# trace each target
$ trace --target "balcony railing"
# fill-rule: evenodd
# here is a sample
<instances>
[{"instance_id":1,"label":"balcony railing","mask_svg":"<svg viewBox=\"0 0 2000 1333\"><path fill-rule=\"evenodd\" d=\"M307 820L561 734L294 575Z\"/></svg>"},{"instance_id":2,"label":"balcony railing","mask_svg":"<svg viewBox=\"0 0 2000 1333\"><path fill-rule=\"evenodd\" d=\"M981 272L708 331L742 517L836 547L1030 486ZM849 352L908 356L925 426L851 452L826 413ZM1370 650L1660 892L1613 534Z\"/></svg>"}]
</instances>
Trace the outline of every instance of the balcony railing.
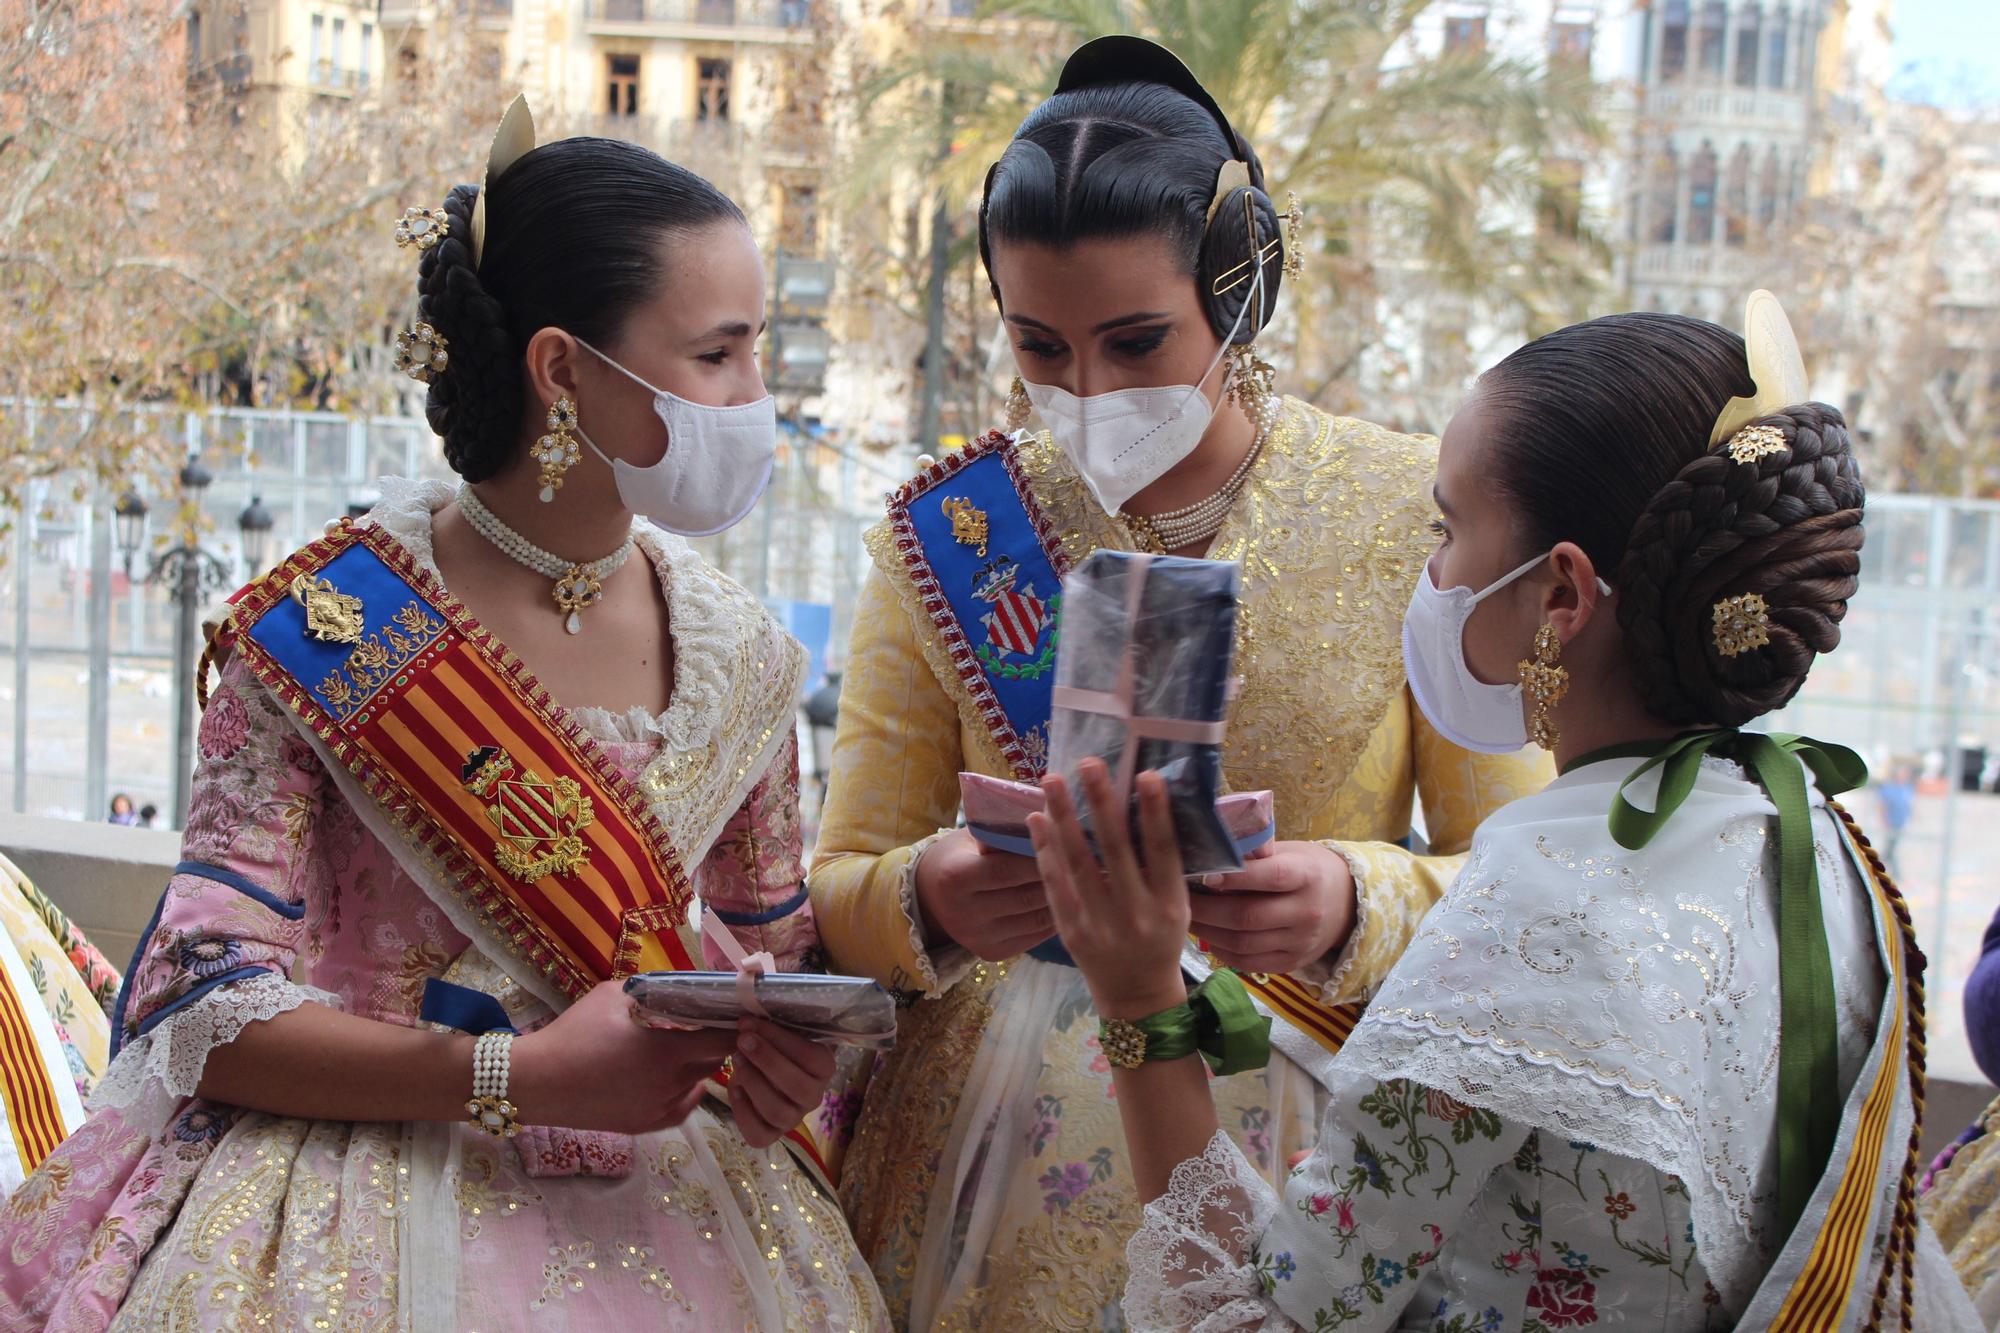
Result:
<instances>
[{"instance_id":1,"label":"balcony railing","mask_svg":"<svg viewBox=\"0 0 2000 1333\"><path fill-rule=\"evenodd\" d=\"M810 0L586 0L585 11L587 21L605 23L634 23L682 27L798 29L809 23Z\"/></svg>"}]
</instances>

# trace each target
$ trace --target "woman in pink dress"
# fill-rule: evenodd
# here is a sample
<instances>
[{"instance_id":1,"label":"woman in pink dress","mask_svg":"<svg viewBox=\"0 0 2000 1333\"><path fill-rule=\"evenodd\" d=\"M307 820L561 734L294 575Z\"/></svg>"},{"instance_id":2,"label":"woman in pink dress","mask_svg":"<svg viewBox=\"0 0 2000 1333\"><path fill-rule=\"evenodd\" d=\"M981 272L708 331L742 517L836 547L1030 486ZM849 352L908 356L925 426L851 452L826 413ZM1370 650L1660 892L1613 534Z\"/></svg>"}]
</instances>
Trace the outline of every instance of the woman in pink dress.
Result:
<instances>
[{"instance_id":1,"label":"woman in pink dress","mask_svg":"<svg viewBox=\"0 0 2000 1333\"><path fill-rule=\"evenodd\" d=\"M709 184L638 147L591 138L537 148L521 103L503 124L486 180L398 224L420 259L420 325L399 341L401 365L429 384L429 416L463 485L390 483L373 513L303 550L241 596L215 639L222 675L203 718L184 853L120 997L122 1046L81 1128L0 1211L0 1328L515 1328L544 1317L577 1327L852 1329L883 1326L873 1282L795 1126L820 1100L834 1063L823 1047L754 1020L740 1032L670 1032L638 1026L616 978L636 968L701 965L690 897L781 969L810 967L817 937L803 891L793 718L805 656L758 603L680 540L740 520L767 479L776 428L753 350L764 308L761 262L740 211Z\"/></svg>"}]
</instances>

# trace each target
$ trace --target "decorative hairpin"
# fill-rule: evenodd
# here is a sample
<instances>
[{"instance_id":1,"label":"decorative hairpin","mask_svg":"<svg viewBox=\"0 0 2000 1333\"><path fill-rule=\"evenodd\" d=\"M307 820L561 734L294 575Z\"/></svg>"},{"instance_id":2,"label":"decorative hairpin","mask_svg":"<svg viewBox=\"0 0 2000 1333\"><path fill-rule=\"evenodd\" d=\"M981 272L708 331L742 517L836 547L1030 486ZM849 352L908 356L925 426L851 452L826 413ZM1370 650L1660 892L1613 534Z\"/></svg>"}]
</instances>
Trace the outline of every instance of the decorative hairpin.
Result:
<instances>
[{"instance_id":1,"label":"decorative hairpin","mask_svg":"<svg viewBox=\"0 0 2000 1333\"><path fill-rule=\"evenodd\" d=\"M496 130L488 155L486 172L474 202L471 217L470 253L475 270L482 260L488 224L487 204L492 186L512 164L535 147L535 128L525 94L516 97L508 106Z\"/></svg>"},{"instance_id":2,"label":"decorative hairpin","mask_svg":"<svg viewBox=\"0 0 2000 1333\"><path fill-rule=\"evenodd\" d=\"M409 329L397 332L395 340L394 368L415 380L427 384L433 383L448 366L448 340L427 323L419 322Z\"/></svg>"},{"instance_id":3,"label":"decorative hairpin","mask_svg":"<svg viewBox=\"0 0 2000 1333\"><path fill-rule=\"evenodd\" d=\"M1727 450L1732 460L1739 464L1754 463L1769 455L1786 452L1789 446L1782 430L1769 424L1743 428L1729 438Z\"/></svg>"},{"instance_id":4,"label":"decorative hairpin","mask_svg":"<svg viewBox=\"0 0 2000 1333\"><path fill-rule=\"evenodd\" d=\"M1756 388L1752 396L1729 399L1712 428L1708 443L1711 449L1725 441L1732 442L1732 457L1747 461L1734 453L1735 438L1752 422L1809 400L1809 378L1795 335L1778 300L1768 290L1758 289L1747 298L1744 317L1747 370Z\"/></svg>"},{"instance_id":5,"label":"decorative hairpin","mask_svg":"<svg viewBox=\"0 0 2000 1333\"><path fill-rule=\"evenodd\" d=\"M1286 279L1297 280L1302 276L1304 260L1301 235L1305 215L1299 195L1295 192L1287 192L1287 211L1281 215L1286 227L1284 243L1285 259L1283 272Z\"/></svg>"},{"instance_id":6,"label":"decorative hairpin","mask_svg":"<svg viewBox=\"0 0 2000 1333\"><path fill-rule=\"evenodd\" d=\"M1760 594L1748 593L1719 600L1713 607L1713 636L1716 649L1721 656L1733 658L1770 644L1768 605Z\"/></svg>"},{"instance_id":7,"label":"decorative hairpin","mask_svg":"<svg viewBox=\"0 0 2000 1333\"><path fill-rule=\"evenodd\" d=\"M398 248L406 248L413 245L424 251L431 249L450 233L450 219L443 210L411 207L405 210L403 216L395 223L394 238Z\"/></svg>"}]
</instances>

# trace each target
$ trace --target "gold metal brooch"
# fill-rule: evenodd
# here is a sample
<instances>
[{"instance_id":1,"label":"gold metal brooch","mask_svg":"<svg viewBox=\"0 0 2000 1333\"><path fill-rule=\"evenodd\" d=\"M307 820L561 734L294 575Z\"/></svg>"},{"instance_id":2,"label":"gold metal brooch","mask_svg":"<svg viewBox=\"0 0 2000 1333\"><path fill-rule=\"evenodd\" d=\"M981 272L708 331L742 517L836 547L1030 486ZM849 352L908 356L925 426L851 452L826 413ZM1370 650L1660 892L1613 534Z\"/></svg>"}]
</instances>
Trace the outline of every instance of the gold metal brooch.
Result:
<instances>
[{"instance_id":1,"label":"gold metal brooch","mask_svg":"<svg viewBox=\"0 0 2000 1333\"><path fill-rule=\"evenodd\" d=\"M1745 427L1730 438L1727 448L1732 459L1738 463L1753 463L1769 455L1784 452L1790 448L1784 434L1779 428L1767 425Z\"/></svg>"},{"instance_id":2,"label":"gold metal brooch","mask_svg":"<svg viewBox=\"0 0 2000 1333\"><path fill-rule=\"evenodd\" d=\"M448 366L448 340L427 323L419 322L411 328L398 332L395 339L394 368L415 380L427 384L433 383Z\"/></svg>"},{"instance_id":3,"label":"gold metal brooch","mask_svg":"<svg viewBox=\"0 0 2000 1333\"><path fill-rule=\"evenodd\" d=\"M1769 644L1769 609L1762 596L1753 592L1720 600L1713 606L1713 633L1716 650L1723 656L1733 658Z\"/></svg>"},{"instance_id":4,"label":"gold metal brooch","mask_svg":"<svg viewBox=\"0 0 2000 1333\"><path fill-rule=\"evenodd\" d=\"M421 251L428 251L450 234L450 219L442 209L407 208L395 224L394 239L399 249L414 245Z\"/></svg>"}]
</instances>

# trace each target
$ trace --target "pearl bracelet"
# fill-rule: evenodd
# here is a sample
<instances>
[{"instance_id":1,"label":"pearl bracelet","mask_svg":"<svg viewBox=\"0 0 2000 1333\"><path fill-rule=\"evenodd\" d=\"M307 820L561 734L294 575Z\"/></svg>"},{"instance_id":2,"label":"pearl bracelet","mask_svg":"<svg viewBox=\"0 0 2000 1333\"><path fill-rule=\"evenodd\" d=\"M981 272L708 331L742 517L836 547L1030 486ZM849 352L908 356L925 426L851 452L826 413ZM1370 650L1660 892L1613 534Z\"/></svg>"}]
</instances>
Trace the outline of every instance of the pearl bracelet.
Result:
<instances>
[{"instance_id":1,"label":"pearl bracelet","mask_svg":"<svg viewBox=\"0 0 2000 1333\"><path fill-rule=\"evenodd\" d=\"M473 1095L464 1105L474 1127L494 1137L513 1137L518 1133L517 1108L507 1098L510 1075L511 1049L515 1036L513 1032L497 1031L480 1035L475 1044L473 1062Z\"/></svg>"}]
</instances>

